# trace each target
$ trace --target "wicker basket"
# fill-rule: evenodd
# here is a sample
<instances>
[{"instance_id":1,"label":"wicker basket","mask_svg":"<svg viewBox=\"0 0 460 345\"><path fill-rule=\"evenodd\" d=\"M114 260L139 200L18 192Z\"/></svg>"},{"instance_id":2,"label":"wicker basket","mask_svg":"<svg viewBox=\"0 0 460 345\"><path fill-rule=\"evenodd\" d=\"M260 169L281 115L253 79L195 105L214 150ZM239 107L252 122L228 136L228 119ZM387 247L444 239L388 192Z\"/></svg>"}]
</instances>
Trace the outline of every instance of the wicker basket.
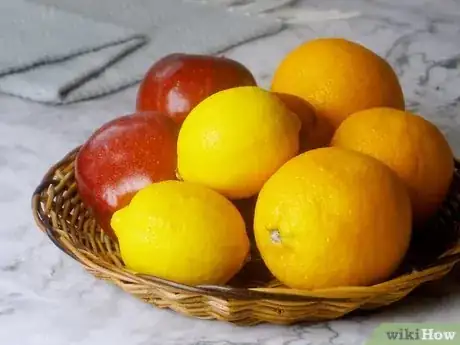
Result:
<instances>
[{"instance_id":1,"label":"wicker basket","mask_svg":"<svg viewBox=\"0 0 460 345\"><path fill-rule=\"evenodd\" d=\"M32 203L33 214L38 225L60 249L82 264L92 275L115 284L127 292L149 303L161 308L170 308L180 313L203 319L218 319L241 325L253 325L263 322L287 324L303 321L320 321L338 318L355 310L373 309L391 304L403 298L421 284L438 279L447 274L460 259L459 225L460 221L460 163L456 161L455 176L450 193L437 217L413 239L407 258L393 278L381 284L367 287L346 287L308 291L294 290L282 286L271 276L256 252L252 253L252 258L238 275L226 286L186 286L154 277L139 275L126 269L123 265L117 243L103 233L80 200L76 189L73 166L78 147L51 168L33 194Z\"/></svg>"}]
</instances>

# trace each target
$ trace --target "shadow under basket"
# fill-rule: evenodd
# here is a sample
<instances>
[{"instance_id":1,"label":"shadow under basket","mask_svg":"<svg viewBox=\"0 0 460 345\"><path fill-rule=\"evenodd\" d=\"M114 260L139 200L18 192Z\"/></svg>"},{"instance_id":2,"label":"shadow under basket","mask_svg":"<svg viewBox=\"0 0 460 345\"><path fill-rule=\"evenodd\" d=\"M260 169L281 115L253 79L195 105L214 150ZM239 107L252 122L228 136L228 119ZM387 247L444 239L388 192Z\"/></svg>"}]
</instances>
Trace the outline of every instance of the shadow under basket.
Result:
<instances>
[{"instance_id":1,"label":"shadow under basket","mask_svg":"<svg viewBox=\"0 0 460 345\"><path fill-rule=\"evenodd\" d=\"M387 281L376 285L364 287L343 287L310 291L295 290L283 286L273 278L263 263L254 246L251 258L235 278L225 286L187 286L150 276L140 275L125 268L121 259L117 242L105 235L82 203L77 192L74 176L74 161L78 147L50 169L34 193L32 199L32 209L37 224L57 247L76 260L90 273L98 278L111 282L127 292L146 302L161 308L169 308L183 314L202 319L217 319L240 325L253 325L264 322L280 324L290 324L307 321L323 321L339 318L353 311L374 309L389 305L402 299L421 284L443 278L460 260L460 163L455 161L455 176L449 194L437 216L414 235L408 254L397 272Z\"/></svg>"}]
</instances>

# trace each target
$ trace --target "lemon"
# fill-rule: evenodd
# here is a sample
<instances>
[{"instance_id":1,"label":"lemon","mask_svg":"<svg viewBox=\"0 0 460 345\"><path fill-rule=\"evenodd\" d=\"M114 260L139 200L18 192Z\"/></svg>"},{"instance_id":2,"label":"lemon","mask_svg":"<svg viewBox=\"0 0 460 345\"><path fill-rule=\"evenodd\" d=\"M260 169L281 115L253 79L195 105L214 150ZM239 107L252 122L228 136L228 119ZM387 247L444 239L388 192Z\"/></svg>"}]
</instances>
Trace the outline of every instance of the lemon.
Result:
<instances>
[{"instance_id":1,"label":"lemon","mask_svg":"<svg viewBox=\"0 0 460 345\"><path fill-rule=\"evenodd\" d=\"M249 242L242 217L234 205L224 197L211 189L191 183L178 181L163 181L148 186L136 193L129 205L115 213L112 218L111 223L119 242L122 259L128 268L139 273L152 275L180 283L192 285L207 284L224 284L241 269L249 252Z\"/></svg>"},{"instance_id":2,"label":"lemon","mask_svg":"<svg viewBox=\"0 0 460 345\"><path fill-rule=\"evenodd\" d=\"M411 236L412 222L410 199L403 183L391 169L374 158L363 154L334 147L311 150L292 159L276 172L265 184L258 197L255 211L254 230L257 246L266 265L281 282L290 287L302 289L331 288L341 286L364 286L382 282L392 274L399 265L408 248Z\"/></svg>"},{"instance_id":3,"label":"lemon","mask_svg":"<svg viewBox=\"0 0 460 345\"><path fill-rule=\"evenodd\" d=\"M178 173L183 180L198 183L213 189L231 199L240 199L249 197L258 193L265 181L284 163L299 152L299 133L301 126L300 120L275 94L257 87L238 87L218 92L207 98L196 106L185 119L179 133L178 142Z\"/></svg>"}]
</instances>

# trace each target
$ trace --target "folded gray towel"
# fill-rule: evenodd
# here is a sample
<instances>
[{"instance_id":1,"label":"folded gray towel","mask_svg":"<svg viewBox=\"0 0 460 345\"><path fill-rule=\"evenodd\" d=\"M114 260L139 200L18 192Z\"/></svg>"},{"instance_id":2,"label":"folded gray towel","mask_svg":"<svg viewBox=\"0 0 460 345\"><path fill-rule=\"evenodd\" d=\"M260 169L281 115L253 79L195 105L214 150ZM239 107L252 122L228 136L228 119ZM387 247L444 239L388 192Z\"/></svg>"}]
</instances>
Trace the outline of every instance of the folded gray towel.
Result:
<instances>
[{"instance_id":1,"label":"folded gray towel","mask_svg":"<svg viewBox=\"0 0 460 345\"><path fill-rule=\"evenodd\" d=\"M131 29L127 29L108 23L97 22L74 14L65 12L52 7L38 5L18 0L1 0L0 8L0 91L38 101L45 102L58 103L65 100L67 93L91 78L99 71L107 66L121 56L139 47L146 42L147 38L140 35Z\"/></svg>"},{"instance_id":2,"label":"folded gray towel","mask_svg":"<svg viewBox=\"0 0 460 345\"><path fill-rule=\"evenodd\" d=\"M276 32L281 29L281 24L276 21L231 13L220 7L185 3L179 0L100 0L96 1L90 0L1 0L0 8L0 91L40 102L63 104L104 95L139 82L153 62L164 55L174 52L213 54L246 40Z\"/></svg>"}]
</instances>

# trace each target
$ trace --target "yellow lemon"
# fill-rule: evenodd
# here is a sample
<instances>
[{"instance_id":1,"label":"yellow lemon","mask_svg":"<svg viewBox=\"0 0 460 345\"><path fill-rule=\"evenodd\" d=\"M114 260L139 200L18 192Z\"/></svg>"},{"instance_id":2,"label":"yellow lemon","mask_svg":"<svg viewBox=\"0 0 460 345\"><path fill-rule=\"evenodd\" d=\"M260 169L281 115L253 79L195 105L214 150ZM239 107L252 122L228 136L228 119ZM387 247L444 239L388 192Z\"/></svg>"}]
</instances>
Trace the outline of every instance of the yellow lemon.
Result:
<instances>
[{"instance_id":1,"label":"yellow lemon","mask_svg":"<svg viewBox=\"0 0 460 345\"><path fill-rule=\"evenodd\" d=\"M178 181L163 181L148 186L138 192L128 206L116 212L112 217L111 224L118 238L122 258L127 267L137 272L151 275L177 282L191 285L208 284L224 284L236 274L242 267L249 252L249 240L245 230L245 225L242 217L234 205L223 196L212 190L196 184Z\"/></svg>"},{"instance_id":2,"label":"yellow lemon","mask_svg":"<svg viewBox=\"0 0 460 345\"><path fill-rule=\"evenodd\" d=\"M183 123L178 136L178 173L183 180L197 183L207 186L232 199L246 198L255 195L270 176L284 163L299 152L299 133L301 125L299 118L275 95L258 87L237 87L216 93L201 102L192 110Z\"/></svg>"},{"instance_id":3,"label":"yellow lemon","mask_svg":"<svg viewBox=\"0 0 460 345\"><path fill-rule=\"evenodd\" d=\"M332 140L332 145L360 152L371 156L381 161L391 168L402 180L408 188L412 203L415 222L419 225L435 214L446 197L454 175L454 160L453 153L447 141L440 130L434 125L419 115L390 108L374 108L352 114L338 128Z\"/></svg>"},{"instance_id":4,"label":"yellow lemon","mask_svg":"<svg viewBox=\"0 0 460 345\"><path fill-rule=\"evenodd\" d=\"M400 264L408 248L411 236L411 223L412 219L410 200L405 187L398 177L384 164L373 158L363 154L338 148L319 148L302 154L290 160L269 179L259 194L255 211L254 229L257 246L267 267L282 283L293 288L304 289L327 288L341 286L365 286L381 282L390 276Z\"/></svg>"}]
</instances>

